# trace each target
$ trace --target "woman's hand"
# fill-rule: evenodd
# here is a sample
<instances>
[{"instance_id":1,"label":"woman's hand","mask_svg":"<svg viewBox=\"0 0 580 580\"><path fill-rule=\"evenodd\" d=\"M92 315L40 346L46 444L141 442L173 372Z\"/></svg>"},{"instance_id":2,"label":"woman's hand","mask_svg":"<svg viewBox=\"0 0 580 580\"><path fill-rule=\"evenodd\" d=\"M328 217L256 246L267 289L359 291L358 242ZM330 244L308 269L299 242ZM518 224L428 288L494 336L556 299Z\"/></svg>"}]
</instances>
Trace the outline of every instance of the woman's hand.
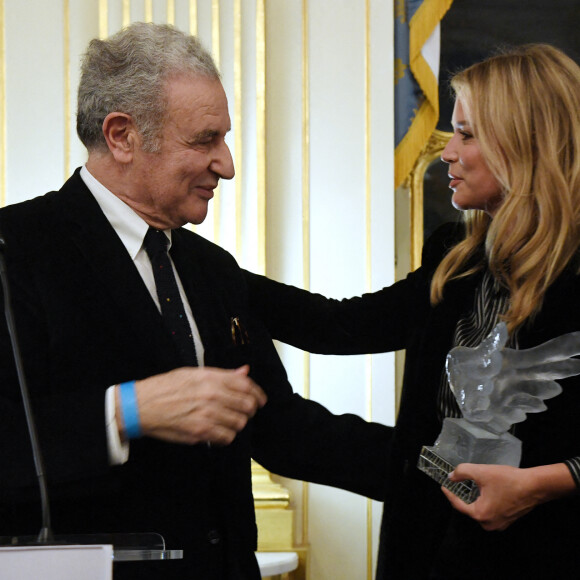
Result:
<instances>
[{"instance_id":1,"label":"woman's hand","mask_svg":"<svg viewBox=\"0 0 580 580\"><path fill-rule=\"evenodd\" d=\"M486 530L504 530L518 519L532 510L535 506L553 499L574 493L577 488L568 467L563 463L524 469L502 465L460 464L449 476L451 481L474 480L480 491L478 499L470 505L465 503L444 487L442 491L455 509L477 521Z\"/></svg>"}]
</instances>

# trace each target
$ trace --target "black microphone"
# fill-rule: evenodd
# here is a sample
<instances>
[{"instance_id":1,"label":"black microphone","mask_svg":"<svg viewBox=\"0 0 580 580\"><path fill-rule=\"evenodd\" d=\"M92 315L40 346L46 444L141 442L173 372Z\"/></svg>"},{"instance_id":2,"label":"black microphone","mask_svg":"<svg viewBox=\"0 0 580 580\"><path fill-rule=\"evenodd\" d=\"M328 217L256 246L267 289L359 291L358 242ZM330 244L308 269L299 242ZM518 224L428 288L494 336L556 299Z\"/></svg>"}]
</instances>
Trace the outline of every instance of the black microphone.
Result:
<instances>
[{"instance_id":1,"label":"black microphone","mask_svg":"<svg viewBox=\"0 0 580 580\"><path fill-rule=\"evenodd\" d=\"M14 320L4 252L6 248L6 241L0 231L0 277L4 298L4 308L8 331L10 338L21 394L32 450L35 469L40 491L42 515L42 526L37 539L37 543L46 544L54 540L51 528L50 508L44 466L31 405L29 392L26 381Z\"/></svg>"}]
</instances>

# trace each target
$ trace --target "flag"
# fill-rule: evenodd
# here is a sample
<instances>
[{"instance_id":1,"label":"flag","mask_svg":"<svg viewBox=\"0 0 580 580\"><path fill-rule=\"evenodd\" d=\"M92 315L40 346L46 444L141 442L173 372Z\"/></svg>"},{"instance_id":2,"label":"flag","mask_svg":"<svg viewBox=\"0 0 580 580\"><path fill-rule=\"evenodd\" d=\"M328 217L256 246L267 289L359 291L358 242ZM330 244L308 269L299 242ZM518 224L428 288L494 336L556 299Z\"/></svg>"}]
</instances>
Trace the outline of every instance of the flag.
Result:
<instances>
[{"instance_id":1,"label":"flag","mask_svg":"<svg viewBox=\"0 0 580 580\"><path fill-rule=\"evenodd\" d=\"M421 151L437 124L439 115L438 90L438 78L440 43L439 26L440 21L451 5L453 0L395 0L395 170L395 187L400 186L411 171Z\"/></svg>"}]
</instances>

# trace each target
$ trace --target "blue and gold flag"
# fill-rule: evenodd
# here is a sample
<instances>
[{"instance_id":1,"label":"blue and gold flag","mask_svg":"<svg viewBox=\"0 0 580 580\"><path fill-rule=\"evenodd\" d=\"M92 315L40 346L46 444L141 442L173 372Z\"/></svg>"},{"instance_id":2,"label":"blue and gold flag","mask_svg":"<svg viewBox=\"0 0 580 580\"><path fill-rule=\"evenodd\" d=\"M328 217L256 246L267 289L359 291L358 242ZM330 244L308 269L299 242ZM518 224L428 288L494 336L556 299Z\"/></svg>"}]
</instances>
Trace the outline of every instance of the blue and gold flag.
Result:
<instances>
[{"instance_id":1,"label":"blue and gold flag","mask_svg":"<svg viewBox=\"0 0 580 580\"><path fill-rule=\"evenodd\" d=\"M437 124L439 113L437 72L439 59L439 45L438 26L442 18L452 4L452 0L395 0L395 187L400 186L411 171L421 151Z\"/></svg>"}]
</instances>

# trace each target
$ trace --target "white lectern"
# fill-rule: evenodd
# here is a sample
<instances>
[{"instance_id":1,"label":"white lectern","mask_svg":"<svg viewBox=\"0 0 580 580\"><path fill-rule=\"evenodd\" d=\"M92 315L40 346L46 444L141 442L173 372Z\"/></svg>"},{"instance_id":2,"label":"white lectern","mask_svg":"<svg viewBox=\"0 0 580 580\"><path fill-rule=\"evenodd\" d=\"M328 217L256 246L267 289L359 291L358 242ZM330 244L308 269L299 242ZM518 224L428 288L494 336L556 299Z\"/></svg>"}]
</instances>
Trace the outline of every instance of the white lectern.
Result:
<instances>
[{"instance_id":1,"label":"white lectern","mask_svg":"<svg viewBox=\"0 0 580 580\"><path fill-rule=\"evenodd\" d=\"M113 562L183 559L183 550L166 550L164 538L157 533L141 533L139 534L100 534L57 536L52 544L37 544L30 538L12 538L12 546L6 537L0 539L4 545L0 547L0 580L77 580L112 580Z\"/></svg>"},{"instance_id":2,"label":"white lectern","mask_svg":"<svg viewBox=\"0 0 580 580\"><path fill-rule=\"evenodd\" d=\"M65 545L63 546L24 546L4 547L0 548L0 580L65 580L112 580L113 549L112 545Z\"/></svg>"}]
</instances>

